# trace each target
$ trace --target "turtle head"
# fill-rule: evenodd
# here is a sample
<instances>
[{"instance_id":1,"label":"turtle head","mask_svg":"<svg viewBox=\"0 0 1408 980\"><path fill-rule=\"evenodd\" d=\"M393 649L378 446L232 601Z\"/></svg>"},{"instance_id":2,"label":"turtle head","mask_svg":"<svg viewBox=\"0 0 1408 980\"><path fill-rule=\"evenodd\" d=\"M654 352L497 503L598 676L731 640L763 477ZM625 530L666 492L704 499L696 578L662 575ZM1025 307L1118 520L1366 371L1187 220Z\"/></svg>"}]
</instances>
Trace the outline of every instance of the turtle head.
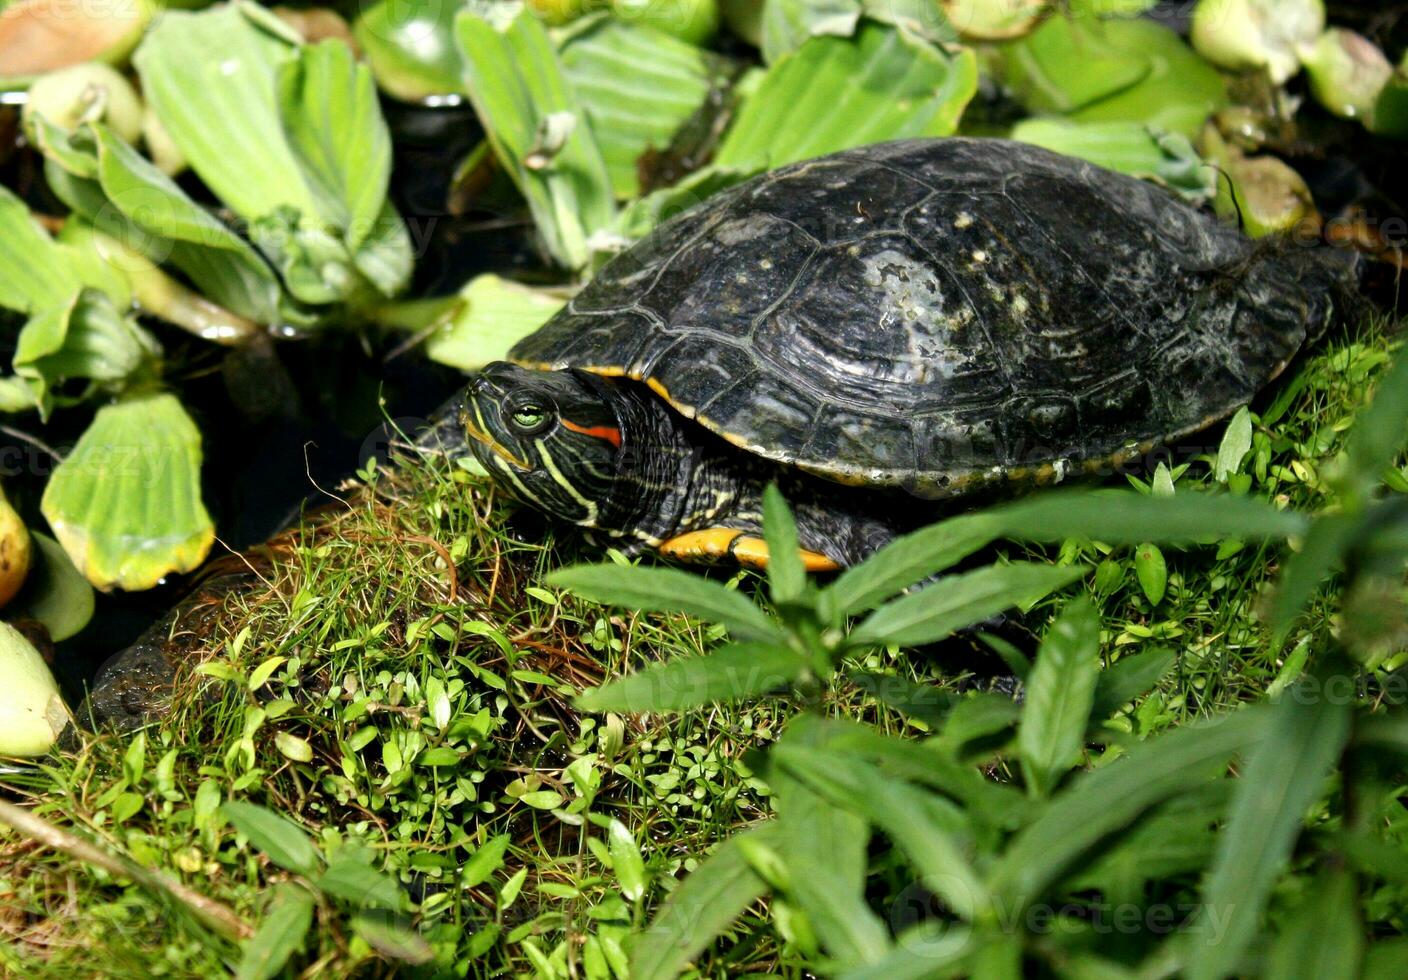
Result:
<instances>
[{"instance_id":1,"label":"turtle head","mask_svg":"<svg viewBox=\"0 0 1408 980\"><path fill-rule=\"evenodd\" d=\"M550 515L579 524L597 527L600 514L607 512L617 486L618 456L624 439L611 383L586 372L574 370L544 371L527 369L503 362L494 362L469 384L460 416L474 454L501 488Z\"/></svg>"}]
</instances>

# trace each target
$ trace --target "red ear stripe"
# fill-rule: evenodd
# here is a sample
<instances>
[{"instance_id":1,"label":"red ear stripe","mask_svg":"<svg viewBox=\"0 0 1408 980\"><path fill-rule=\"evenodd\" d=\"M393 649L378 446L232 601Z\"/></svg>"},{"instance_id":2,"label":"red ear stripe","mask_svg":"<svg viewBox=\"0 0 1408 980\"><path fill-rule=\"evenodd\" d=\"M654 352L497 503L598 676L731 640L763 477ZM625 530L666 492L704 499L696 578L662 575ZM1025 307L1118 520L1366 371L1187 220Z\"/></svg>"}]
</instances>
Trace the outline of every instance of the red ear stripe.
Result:
<instances>
[{"instance_id":1,"label":"red ear stripe","mask_svg":"<svg viewBox=\"0 0 1408 980\"><path fill-rule=\"evenodd\" d=\"M569 430L610 442L615 448L620 449L622 442L622 434L618 428L607 426L584 427L565 419L561 419L562 423Z\"/></svg>"}]
</instances>

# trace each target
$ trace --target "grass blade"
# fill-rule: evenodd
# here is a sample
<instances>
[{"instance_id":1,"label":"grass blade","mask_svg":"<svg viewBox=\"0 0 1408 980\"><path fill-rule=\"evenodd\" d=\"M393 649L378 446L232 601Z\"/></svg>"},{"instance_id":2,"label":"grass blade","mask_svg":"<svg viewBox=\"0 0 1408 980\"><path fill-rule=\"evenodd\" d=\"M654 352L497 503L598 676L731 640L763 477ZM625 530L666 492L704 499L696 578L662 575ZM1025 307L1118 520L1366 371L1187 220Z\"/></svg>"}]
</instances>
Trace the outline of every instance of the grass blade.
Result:
<instances>
[{"instance_id":1,"label":"grass blade","mask_svg":"<svg viewBox=\"0 0 1408 980\"><path fill-rule=\"evenodd\" d=\"M847 640L853 646L894 643L909 645L933 642L962 628L982 621L1008 608L1027 604L1072 582L1084 573L1082 567L1059 567L1033 562L989 567L949 578L880 607L857 626Z\"/></svg>"},{"instance_id":2,"label":"grass blade","mask_svg":"<svg viewBox=\"0 0 1408 980\"><path fill-rule=\"evenodd\" d=\"M1042 644L1027 683L1027 694L1018 731L1018 750L1029 791L1044 798L1079 759L1092 708L1094 691L1099 671L1099 617L1086 598L1072 602L1052 626Z\"/></svg>"},{"instance_id":3,"label":"grass blade","mask_svg":"<svg viewBox=\"0 0 1408 980\"><path fill-rule=\"evenodd\" d=\"M759 695L784 687L806 669L808 662L789 649L768 644L743 643L730 645L706 656L677 659L638 672L583 693L575 702L582 710L594 712L612 711L631 714L693 708L717 702L732 702Z\"/></svg>"},{"instance_id":4,"label":"grass blade","mask_svg":"<svg viewBox=\"0 0 1408 980\"><path fill-rule=\"evenodd\" d=\"M677 569L611 565L575 565L547 576L548 584L596 602L626 606L639 611L682 612L725 625L737 639L784 643L786 639L780 628L760 609L744 596L707 579Z\"/></svg>"},{"instance_id":5,"label":"grass blade","mask_svg":"<svg viewBox=\"0 0 1408 980\"><path fill-rule=\"evenodd\" d=\"M1350 729L1350 705L1329 697L1299 698L1292 693L1271 707L1265 736L1251 753L1232 800L1228 822L1221 835L1217 857L1204 888L1202 915L1194 933L1194 946L1187 972L1189 980L1214 980L1237 971L1242 956L1254 938L1260 918L1278 874L1282 872L1301 829L1305 811L1316 798L1345 745Z\"/></svg>"}]
</instances>

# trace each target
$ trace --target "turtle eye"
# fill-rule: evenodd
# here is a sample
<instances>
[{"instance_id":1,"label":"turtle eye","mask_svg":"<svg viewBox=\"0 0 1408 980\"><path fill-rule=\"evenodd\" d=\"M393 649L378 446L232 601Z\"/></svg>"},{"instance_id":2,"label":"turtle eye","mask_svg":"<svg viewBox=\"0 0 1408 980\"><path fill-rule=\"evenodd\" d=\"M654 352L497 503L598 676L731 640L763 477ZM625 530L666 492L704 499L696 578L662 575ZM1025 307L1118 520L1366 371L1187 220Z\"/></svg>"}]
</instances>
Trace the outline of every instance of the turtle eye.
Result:
<instances>
[{"instance_id":1,"label":"turtle eye","mask_svg":"<svg viewBox=\"0 0 1408 980\"><path fill-rule=\"evenodd\" d=\"M527 403L517 406L512 410L511 417L516 428L527 434L532 434L542 430L549 420L547 411L541 406L535 403Z\"/></svg>"}]
</instances>

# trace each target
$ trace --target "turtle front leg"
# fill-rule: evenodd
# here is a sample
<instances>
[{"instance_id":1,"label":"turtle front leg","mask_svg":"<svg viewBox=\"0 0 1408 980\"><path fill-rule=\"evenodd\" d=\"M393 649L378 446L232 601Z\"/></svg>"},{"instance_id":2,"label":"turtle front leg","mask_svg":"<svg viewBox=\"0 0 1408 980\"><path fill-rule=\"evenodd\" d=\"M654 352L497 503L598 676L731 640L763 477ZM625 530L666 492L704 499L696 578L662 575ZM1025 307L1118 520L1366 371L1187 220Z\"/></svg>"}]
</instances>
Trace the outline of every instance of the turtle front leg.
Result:
<instances>
[{"instance_id":1,"label":"turtle front leg","mask_svg":"<svg viewBox=\"0 0 1408 980\"><path fill-rule=\"evenodd\" d=\"M678 561L713 563L731 559L746 567L762 569L767 567L770 555L768 543L759 534L728 527L719 526L687 532L662 542L658 550L661 555ZM799 553L806 571L815 572L836 571L842 567L838 562L824 554L803 548Z\"/></svg>"}]
</instances>

